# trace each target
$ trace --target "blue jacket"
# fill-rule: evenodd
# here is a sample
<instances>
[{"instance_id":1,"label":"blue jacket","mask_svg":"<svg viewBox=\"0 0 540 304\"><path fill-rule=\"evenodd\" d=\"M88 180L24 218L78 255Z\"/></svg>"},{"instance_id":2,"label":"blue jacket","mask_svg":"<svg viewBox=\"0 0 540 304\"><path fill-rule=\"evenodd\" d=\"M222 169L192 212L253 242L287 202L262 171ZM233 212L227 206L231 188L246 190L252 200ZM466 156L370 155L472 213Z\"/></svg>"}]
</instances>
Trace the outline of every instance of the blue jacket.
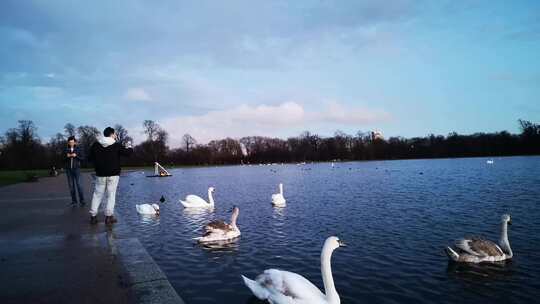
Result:
<instances>
[{"instance_id":1,"label":"blue jacket","mask_svg":"<svg viewBox=\"0 0 540 304\"><path fill-rule=\"evenodd\" d=\"M68 169L76 169L81 167L81 163L84 159L84 156L82 150L77 145L73 148L73 152L71 152L71 151L70 147L66 147L66 148L63 153L65 154L63 154L65 161L65 168ZM77 157L67 157L67 153L76 153Z\"/></svg>"}]
</instances>

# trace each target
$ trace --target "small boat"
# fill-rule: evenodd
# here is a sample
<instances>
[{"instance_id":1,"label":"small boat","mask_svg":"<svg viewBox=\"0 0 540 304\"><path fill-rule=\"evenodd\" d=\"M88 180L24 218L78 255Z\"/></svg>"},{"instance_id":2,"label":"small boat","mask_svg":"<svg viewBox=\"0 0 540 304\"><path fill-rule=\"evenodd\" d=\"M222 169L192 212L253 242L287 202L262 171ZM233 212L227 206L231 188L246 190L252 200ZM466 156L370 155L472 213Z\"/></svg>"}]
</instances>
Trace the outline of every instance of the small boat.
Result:
<instances>
[{"instance_id":1,"label":"small boat","mask_svg":"<svg viewBox=\"0 0 540 304\"><path fill-rule=\"evenodd\" d=\"M494 160L492 159L488 160L485 162L488 164L494 164Z\"/></svg>"},{"instance_id":2,"label":"small boat","mask_svg":"<svg viewBox=\"0 0 540 304\"><path fill-rule=\"evenodd\" d=\"M154 171L154 175L147 175L147 177L167 177L172 176L166 169L157 162L155 162Z\"/></svg>"}]
</instances>

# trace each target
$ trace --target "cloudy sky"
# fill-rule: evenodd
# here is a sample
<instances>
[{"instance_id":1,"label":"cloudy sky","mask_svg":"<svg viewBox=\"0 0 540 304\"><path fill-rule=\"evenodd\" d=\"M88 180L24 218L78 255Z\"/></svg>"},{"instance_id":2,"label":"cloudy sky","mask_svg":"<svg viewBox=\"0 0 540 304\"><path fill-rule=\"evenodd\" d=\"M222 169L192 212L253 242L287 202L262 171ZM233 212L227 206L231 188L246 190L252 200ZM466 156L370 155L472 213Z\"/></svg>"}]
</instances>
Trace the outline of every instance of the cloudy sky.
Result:
<instances>
[{"instance_id":1,"label":"cloudy sky","mask_svg":"<svg viewBox=\"0 0 540 304\"><path fill-rule=\"evenodd\" d=\"M427 134L468 133L506 130L517 132L517 118L540 121L540 1L304 1L143 1L1 0L0 5L0 132L15 126L18 119L32 119L44 140L60 131L65 123L102 127L119 123L127 127L136 139L141 139L141 124L144 119L155 120L170 132L173 147L184 133L190 133L200 142L228 136L261 135L287 137L308 130L327 136L339 129L351 133L361 130L379 129L387 136L422 136Z\"/></svg>"}]
</instances>

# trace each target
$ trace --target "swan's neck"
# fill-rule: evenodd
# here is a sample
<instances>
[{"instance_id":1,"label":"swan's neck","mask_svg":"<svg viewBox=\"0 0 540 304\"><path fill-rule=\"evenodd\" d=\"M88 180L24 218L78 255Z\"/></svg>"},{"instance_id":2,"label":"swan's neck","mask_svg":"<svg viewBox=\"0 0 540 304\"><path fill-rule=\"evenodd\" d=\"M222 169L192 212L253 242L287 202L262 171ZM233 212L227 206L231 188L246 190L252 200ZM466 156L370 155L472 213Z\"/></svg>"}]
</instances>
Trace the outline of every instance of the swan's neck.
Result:
<instances>
[{"instance_id":1,"label":"swan's neck","mask_svg":"<svg viewBox=\"0 0 540 304\"><path fill-rule=\"evenodd\" d=\"M508 236L508 225L506 221L502 223L501 228L501 236L499 242L499 244L502 250L510 257L514 256L513 255L513 253L509 243Z\"/></svg>"},{"instance_id":2,"label":"swan's neck","mask_svg":"<svg viewBox=\"0 0 540 304\"><path fill-rule=\"evenodd\" d=\"M321 270L325 291L325 295L328 303L333 304L340 304L340 299L335 287L331 267L331 258L333 249L325 246L321 254Z\"/></svg>"},{"instance_id":3,"label":"swan's neck","mask_svg":"<svg viewBox=\"0 0 540 304\"><path fill-rule=\"evenodd\" d=\"M279 184L279 187L280 193L283 197L283 184Z\"/></svg>"},{"instance_id":4,"label":"swan's neck","mask_svg":"<svg viewBox=\"0 0 540 304\"><path fill-rule=\"evenodd\" d=\"M231 217L231 226L234 226L232 227L237 228L237 224L236 226L238 215L240 214L237 212L233 212L232 216Z\"/></svg>"},{"instance_id":5,"label":"swan's neck","mask_svg":"<svg viewBox=\"0 0 540 304\"><path fill-rule=\"evenodd\" d=\"M212 205L214 205L214 201L212 191L208 191L209 204Z\"/></svg>"}]
</instances>

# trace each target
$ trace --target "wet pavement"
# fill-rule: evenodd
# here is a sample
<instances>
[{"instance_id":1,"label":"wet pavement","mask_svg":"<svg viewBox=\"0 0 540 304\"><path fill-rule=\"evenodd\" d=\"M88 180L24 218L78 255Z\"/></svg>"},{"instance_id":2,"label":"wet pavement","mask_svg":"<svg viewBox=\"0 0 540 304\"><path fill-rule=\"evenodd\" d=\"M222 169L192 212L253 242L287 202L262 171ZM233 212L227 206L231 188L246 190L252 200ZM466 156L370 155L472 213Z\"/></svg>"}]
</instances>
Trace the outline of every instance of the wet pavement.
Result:
<instances>
[{"instance_id":1,"label":"wet pavement","mask_svg":"<svg viewBox=\"0 0 540 304\"><path fill-rule=\"evenodd\" d=\"M2 214L0 221L0 303L184 303L171 286L166 277L146 251L121 220L111 228L105 225L101 213L98 225L93 226L89 224L88 204L84 207L71 207L69 193L65 176L44 178L34 183L24 183L0 187L0 209ZM83 174L82 178L86 197L91 199L92 179L90 174Z\"/></svg>"}]
</instances>

